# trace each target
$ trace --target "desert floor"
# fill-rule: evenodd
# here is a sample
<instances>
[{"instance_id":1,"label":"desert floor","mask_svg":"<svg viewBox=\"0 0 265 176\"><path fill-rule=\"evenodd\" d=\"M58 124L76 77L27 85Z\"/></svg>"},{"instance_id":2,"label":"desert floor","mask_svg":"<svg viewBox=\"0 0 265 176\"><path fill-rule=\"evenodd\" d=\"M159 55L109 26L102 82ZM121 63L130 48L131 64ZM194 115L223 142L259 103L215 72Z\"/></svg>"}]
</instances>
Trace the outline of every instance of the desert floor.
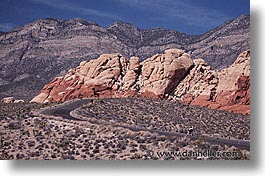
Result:
<instances>
[{"instance_id":1,"label":"desert floor","mask_svg":"<svg viewBox=\"0 0 265 176\"><path fill-rule=\"evenodd\" d=\"M178 103L165 100L159 100L135 98L125 98L123 99L94 99L88 100L73 110L68 110L64 104L46 104L44 105L25 103L0 104L0 159L13 159L60 160L64 159L91 160L105 159L108 160L125 160L140 159L147 160L151 159L158 160L182 160L227 159L231 160L242 159L250 159L250 153L249 148L239 145L218 142L214 142L207 140L211 137L222 140L246 141L250 143L250 117L232 113L194 106L189 106ZM194 152L196 151L227 152L238 154L231 156L204 156L184 155L183 153ZM190 126L194 126L194 131L192 135L187 135L187 131ZM181 151L182 155L176 155ZM45 110L38 110L45 107ZM59 109L55 107L64 107ZM66 113L59 117L60 114Z\"/></svg>"}]
</instances>

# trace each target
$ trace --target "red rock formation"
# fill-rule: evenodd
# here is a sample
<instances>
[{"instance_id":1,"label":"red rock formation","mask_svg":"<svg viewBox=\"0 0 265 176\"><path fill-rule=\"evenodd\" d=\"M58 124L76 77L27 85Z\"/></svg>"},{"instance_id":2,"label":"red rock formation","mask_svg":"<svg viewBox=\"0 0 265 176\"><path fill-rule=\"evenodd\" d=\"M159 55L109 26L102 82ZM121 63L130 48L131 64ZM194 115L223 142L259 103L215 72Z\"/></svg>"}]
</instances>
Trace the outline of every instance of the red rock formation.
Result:
<instances>
[{"instance_id":1,"label":"red rock formation","mask_svg":"<svg viewBox=\"0 0 265 176\"><path fill-rule=\"evenodd\" d=\"M97 59L86 62L81 62L79 67L69 70L65 76L56 78L48 84L43 87L40 94L33 98L31 102L36 102L40 103L47 102L57 102L64 101L76 98L95 97L104 98L141 96L151 98L163 98L168 93L172 92L177 84L185 75L193 64L193 63L189 55L178 49L172 49L165 51L165 54L158 54L140 63L139 58L133 57L128 60L118 54L106 54L102 55Z\"/></svg>"},{"instance_id":2,"label":"red rock formation","mask_svg":"<svg viewBox=\"0 0 265 176\"><path fill-rule=\"evenodd\" d=\"M79 66L70 70L62 77L58 77L43 87L40 94L33 98L31 102L36 102L40 103L47 102L58 102L78 98L94 97L103 98L116 98L141 96L148 98L166 98L168 94L171 99L178 100L184 103L189 104L208 107L214 109L227 110L233 112L246 114L250 114L250 52L248 51L241 53L234 63L229 67L219 71L211 69L205 61L201 59L196 59L192 61L189 55L178 49L170 49L165 51L165 54L157 54L152 57L140 62L138 57L133 57L128 60L118 54L106 54L102 55L97 59L86 62L81 62Z\"/></svg>"},{"instance_id":3,"label":"red rock formation","mask_svg":"<svg viewBox=\"0 0 265 176\"><path fill-rule=\"evenodd\" d=\"M237 113L250 114L250 51L246 51L241 53L234 63L231 66L220 71L211 70L206 63L201 60L194 60L195 65L188 76L183 79L176 89L175 93L176 99L184 103L189 104L203 106L215 109L226 110Z\"/></svg>"}]
</instances>

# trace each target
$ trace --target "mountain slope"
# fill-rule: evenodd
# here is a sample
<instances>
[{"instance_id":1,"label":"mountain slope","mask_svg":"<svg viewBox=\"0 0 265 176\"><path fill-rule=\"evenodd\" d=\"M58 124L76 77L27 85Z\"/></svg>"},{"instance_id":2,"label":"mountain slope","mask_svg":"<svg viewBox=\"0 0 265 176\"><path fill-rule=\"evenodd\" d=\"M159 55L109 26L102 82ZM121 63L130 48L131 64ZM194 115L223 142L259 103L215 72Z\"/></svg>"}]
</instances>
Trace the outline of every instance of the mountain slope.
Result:
<instances>
[{"instance_id":1,"label":"mountain slope","mask_svg":"<svg viewBox=\"0 0 265 176\"><path fill-rule=\"evenodd\" d=\"M242 52L250 48L250 16L241 15L241 16L234 20L228 22L210 31L199 37L197 41L186 48L188 51L192 51L192 57L203 58L210 66L214 68L221 69L226 67L232 64L235 60L231 58L236 58Z\"/></svg>"}]
</instances>

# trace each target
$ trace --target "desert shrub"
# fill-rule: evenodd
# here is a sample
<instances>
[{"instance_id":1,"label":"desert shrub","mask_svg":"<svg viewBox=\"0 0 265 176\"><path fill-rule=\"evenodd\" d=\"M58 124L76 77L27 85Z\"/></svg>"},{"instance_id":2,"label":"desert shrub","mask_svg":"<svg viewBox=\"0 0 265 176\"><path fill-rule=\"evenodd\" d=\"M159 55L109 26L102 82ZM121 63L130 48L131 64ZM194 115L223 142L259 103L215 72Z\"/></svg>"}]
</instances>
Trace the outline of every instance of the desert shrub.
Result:
<instances>
[{"instance_id":1,"label":"desert shrub","mask_svg":"<svg viewBox=\"0 0 265 176\"><path fill-rule=\"evenodd\" d=\"M129 158L133 160L142 159L142 155L137 153L134 154L134 155Z\"/></svg>"},{"instance_id":2,"label":"desert shrub","mask_svg":"<svg viewBox=\"0 0 265 176\"><path fill-rule=\"evenodd\" d=\"M77 126L75 128L74 126L75 135L78 136L79 136L84 133L84 130L81 128Z\"/></svg>"},{"instance_id":3,"label":"desert shrub","mask_svg":"<svg viewBox=\"0 0 265 176\"><path fill-rule=\"evenodd\" d=\"M47 126L48 121L45 119L35 119L34 122L35 126L40 128L43 129Z\"/></svg>"},{"instance_id":4,"label":"desert shrub","mask_svg":"<svg viewBox=\"0 0 265 176\"><path fill-rule=\"evenodd\" d=\"M8 128L12 130L19 129L21 128L21 122L19 121L15 122L11 122L8 124Z\"/></svg>"}]
</instances>

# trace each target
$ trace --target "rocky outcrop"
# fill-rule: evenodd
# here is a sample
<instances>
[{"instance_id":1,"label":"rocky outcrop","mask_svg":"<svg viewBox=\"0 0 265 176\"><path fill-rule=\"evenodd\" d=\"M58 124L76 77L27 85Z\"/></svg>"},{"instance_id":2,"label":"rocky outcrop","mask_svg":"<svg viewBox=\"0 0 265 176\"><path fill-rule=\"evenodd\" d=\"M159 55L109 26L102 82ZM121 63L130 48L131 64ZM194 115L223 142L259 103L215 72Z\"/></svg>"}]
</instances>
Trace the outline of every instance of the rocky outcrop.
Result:
<instances>
[{"instance_id":1,"label":"rocky outcrop","mask_svg":"<svg viewBox=\"0 0 265 176\"><path fill-rule=\"evenodd\" d=\"M73 69L70 69L63 77L57 77L43 88L40 94L33 98L30 102L36 102L40 103L65 101L71 99L89 97L125 97L142 96L152 98L162 98L167 94L173 91L178 82L181 81L193 64L193 63L189 55L182 50L176 49L171 49L164 52L166 54L158 54L141 62L140 62L138 57L132 57L128 60L119 54L103 54L97 59L81 62L79 66Z\"/></svg>"},{"instance_id":2,"label":"rocky outcrop","mask_svg":"<svg viewBox=\"0 0 265 176\"><path fill-rule=\"evenodd\" d=\"M14 97L6 97L2 99L1 102L4 103L13 103L15 101Z\"/></svg>"},{"instance_id":3,"label":"rocky outcrop","mask_svg":"<svg viewBox=\"0 0 265 176\"><path fill-rule=\"evenodd\" d=\"M194 62L194 66L190 71L190 72L180 83L177 87L175 93L175 98L187 104L189 104L194 100L195 96L196 98L200 96L200 97L206 95L206 96L211 94L211 90L212 92L216 87L218 83L218 76L217 71L213 70L211 70L210 66L202 59L195 59Z\"/></svg>"},{"instance_id":4,"label":"rocky outcrop","mask_svg":"<svg viewBox=\"0 0 265 176\"><path fill-rule=\"evenodd\" d=\"M1 100L0 102L3 103L24 103L24 100L17 100L13 97L6 97L2 99Z\"/></svg>"},{"instance_id":5,"label":"rocky outcrop","mask_svg":"<svg viewBox=\"0 0 265 176\"><path fill-rule=\"evenodd\" d=\"M219 71L211 70L209 66L201 59L197 59L193 61L195 65L191 70L188 76L186 76L176 88L174 93L176 99L184 103L189 104L203 106L211 108L223 110L227 110L233 112L246 114L250 114L250 51L246 51L241 53L234 63L229 67Z\"/></svg>"},{"instance_id":6,"label":"rocky outcrop","mask_svg":"<svg viewBox=\"0 0 265 176\"><path fill-rule=\"evenodd\" d=\"M174 49L170 49L166 50L164 55L155 55L149 59L143 61L142 66L143 64L142 74L140 75L142 79L143 85L140 90L141 94L146 97L154 97L158 96L159 98L163 98L165 94L170 94L177 84L182 80L187 72L193 64L192 60L191 60L189 55L182 50Z\"/></svg>"},{"instance_id":7,"label":"rocky outcrop","mask_svg":"<svg viewBox=\"0 0 265 176\"><path fill-rule=\"evenodd\" d=\"M40 94L33 98L31 102L43 103L48 102L59 102L77 98L96 97L100 98L129 97L140 96L150 98L168 98L172 100L177 100L186 104L203 106L215 109L226 110L237 113L250 114L250 51L246 51L240 54L234 63L229 67L222 70L212 70L208 64L202 59L191 60L190 55L179 49L169 49L163 54L157 54L141 62L138 57L132 57L128 60L120 54L103 54L97 59L81 62L79 66L70 70L63 76L54 78L51 82L43 87Z\"/></svg>"}]
</instances>

